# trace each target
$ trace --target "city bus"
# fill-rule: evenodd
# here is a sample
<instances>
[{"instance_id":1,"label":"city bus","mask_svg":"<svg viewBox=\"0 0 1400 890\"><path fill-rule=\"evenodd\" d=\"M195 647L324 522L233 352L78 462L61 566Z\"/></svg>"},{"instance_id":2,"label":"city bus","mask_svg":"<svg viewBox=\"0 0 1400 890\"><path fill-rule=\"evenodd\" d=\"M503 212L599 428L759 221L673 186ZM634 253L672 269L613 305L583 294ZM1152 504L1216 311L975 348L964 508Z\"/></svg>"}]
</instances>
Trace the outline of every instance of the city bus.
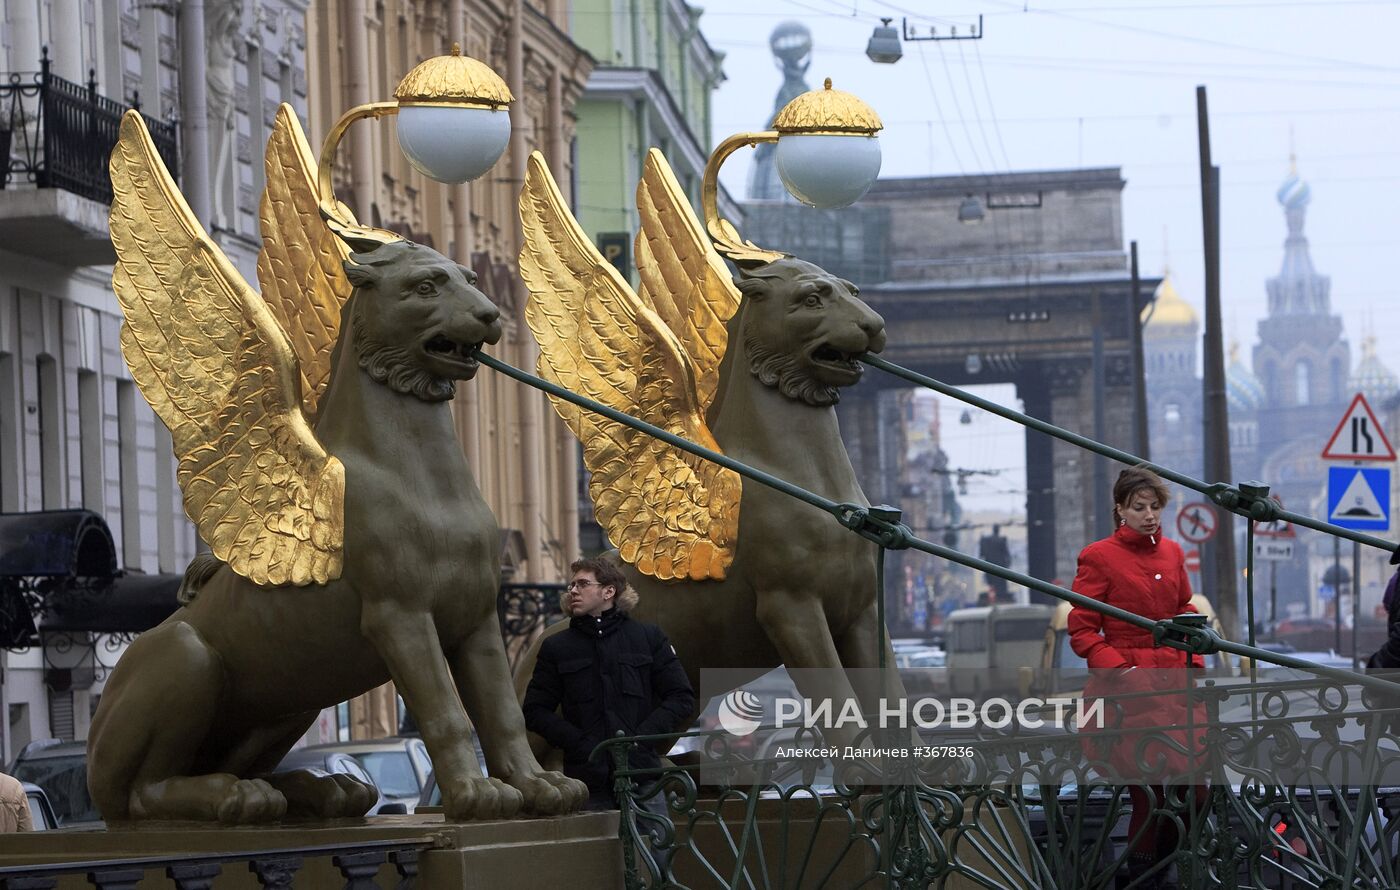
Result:
<instances>
[{"instance_id":1,"label":"city bus","mask_svg":"<svg viewBox=\"0 0 1400 890\"><path fill-rule=\"evenodd\" d=\"M1040 664L1044 639L1055 608L1047 605L999 604L991 606L964 608L952 612L945 621L947 640L947 667L950 695L976 698L995 693L1011 693L1017 691L1022 669L1031 669Z\"/></svg>"}]
</instances>

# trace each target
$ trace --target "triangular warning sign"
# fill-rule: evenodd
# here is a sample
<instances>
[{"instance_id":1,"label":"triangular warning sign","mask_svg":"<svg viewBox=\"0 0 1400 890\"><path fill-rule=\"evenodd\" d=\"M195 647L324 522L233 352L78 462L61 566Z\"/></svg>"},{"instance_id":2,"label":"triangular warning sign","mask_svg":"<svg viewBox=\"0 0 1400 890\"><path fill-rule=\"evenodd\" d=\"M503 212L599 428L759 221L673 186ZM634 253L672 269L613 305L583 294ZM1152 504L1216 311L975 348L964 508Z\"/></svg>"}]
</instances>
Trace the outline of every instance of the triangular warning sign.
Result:
<instances>
[{"instance_id":1,"label":"triangular warning sign","mask_svg":"<svg viewBox=\"0 0 1400 890\"><path fill-rule=\"evenodd\" d=\"M1322 459L1395 461L1397 455L1363 394L1357 393L1321 454Z\"/></svg>"},{"instance_id":2,"label":"triangular warning sign","mask_svg":"<svg viewBox=\"0 0 1400 890\"><path fill-rule=\"evenodd\" d=\"M1344 520L1385 520L1385 514L1378 499L1361 471L1357 469L1329 517L1329 521Z\"/></svg>"}]
</instances>

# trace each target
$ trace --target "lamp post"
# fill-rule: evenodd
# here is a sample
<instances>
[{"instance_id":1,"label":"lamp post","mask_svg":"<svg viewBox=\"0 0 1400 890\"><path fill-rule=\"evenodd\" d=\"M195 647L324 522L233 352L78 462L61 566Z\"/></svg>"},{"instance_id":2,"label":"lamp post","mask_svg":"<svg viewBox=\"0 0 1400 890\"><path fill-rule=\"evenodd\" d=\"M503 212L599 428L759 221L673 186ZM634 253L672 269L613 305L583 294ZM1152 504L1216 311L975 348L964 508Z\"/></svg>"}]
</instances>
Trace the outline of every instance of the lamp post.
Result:
<instances>
[{"instance_id":1,"label":"lamp post","mask_svg":"<svg viewBox=\"0 0 1400 890\"><path fill-rule=\"evenodd\" d=\"M852 94L833 88L831 78L826 78L823 89L806 92L790 101L774 118L771 130L732 135L719 144L712 153L705 168L702 186L702 207L707 231L718 250L732 260L760 263L781 259L785 254L763 249L742 240L732 223L718 215L718 173L725 160L740 148L765 143L777 143L775 156L778 173L788 191L802 203L825 210L849 206L866 193L878 175L882 159L877 134L884 127L879 117L869 105Z\"/></svg>"},{"instance_id":2,"label":"lamp post","mask_svg":"<svg viewBox=\"0 0 1400 890\"><path fill-rule=\"evenodd\" d=\"M317 185L321 213L330 228L342 236L382 241L389 233L357 225L350 210L335 197L332 178L335 151L349 127L357 121L397 114L399 145L412 166L430 178L443 183L462 183L482 176L499 160L510 139L509 107L514 98L504 81L488 65L460 53L460 46L454 43L450 54L429 59L416 66L398 83L394 100L364 104L346 111L328 132L319 156Z\"/></svg>"}]
</instances>

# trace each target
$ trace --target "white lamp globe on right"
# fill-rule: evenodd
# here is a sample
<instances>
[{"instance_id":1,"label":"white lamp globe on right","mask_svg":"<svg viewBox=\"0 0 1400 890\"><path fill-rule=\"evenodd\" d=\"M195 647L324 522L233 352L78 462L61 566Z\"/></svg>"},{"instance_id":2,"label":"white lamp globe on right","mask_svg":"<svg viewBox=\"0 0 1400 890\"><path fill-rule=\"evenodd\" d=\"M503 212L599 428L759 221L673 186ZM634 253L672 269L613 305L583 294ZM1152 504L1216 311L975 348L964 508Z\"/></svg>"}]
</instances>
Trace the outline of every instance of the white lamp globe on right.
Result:
<instances>
[{"instance_id":1,"label":"white lamp globe on right","mask_svg":"<svg viewBox=\"0 0 1400 890\"><path fill-rule=\"evenodd\" d=\"M508 145L511 130L508 107L513 98L505 82L483 62L460 54L460 47L454 43L451 54L432 58L418 65L403 78L394 94L398 102L397 129L400 146L412 166L430 178L443 183L461 183L479 178L497 162Z\"/></svg>"},{"instance_id":2,"label":"white lamp globe on right","mask_svg":"<svg viewBox=\"0 0 1400 890\"><path fill-rule=\"evenodd\" d=\"M787 190L802 203L822 209L831 209L849 206L865 194L877 178L881 167L881 154L877 134L883 127L879 117L866 103L852 94L833 89L829 77L821 90L812 90L793 99L774 117L773 128L779 135L775 154L776 168Z\"/></svg>"}]
</instances>

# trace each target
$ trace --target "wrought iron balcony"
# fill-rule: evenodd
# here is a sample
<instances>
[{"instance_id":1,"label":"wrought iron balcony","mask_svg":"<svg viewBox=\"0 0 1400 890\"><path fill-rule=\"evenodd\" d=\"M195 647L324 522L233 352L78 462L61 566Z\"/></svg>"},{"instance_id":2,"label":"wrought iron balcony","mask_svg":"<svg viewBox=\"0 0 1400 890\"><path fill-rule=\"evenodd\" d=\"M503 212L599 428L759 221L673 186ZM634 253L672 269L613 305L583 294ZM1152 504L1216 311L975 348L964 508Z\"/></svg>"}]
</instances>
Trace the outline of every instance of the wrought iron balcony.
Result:
<instances>
[{"instance_id":1,"label":"wrought iron balcony","mask_svg":"<svg viewBox=\"0 0 1400 890\"><path fill-rule=\"evenodd\" d=\"M9 73L0 85L0 157L5 163L0 169L0 189L26 183L41 188L57 188L107 204L113 199L107 161L118 138L121 117L128 107L119 101L98 94L94 70L85 86L53 75L46 48L42 51L39 73ZM170 172L178 179L178 159L175 122L159 122L146 115L146 123L157 150ZM139 102L134 99L130 107L139 109Z\"/></svg>"},{"instance_id":2,"label":"wrought iron balcony","mask_svg":"<svg viewBox=\"0 0 1400 890\"><path fill-rule=\"evenodd\" d=\"M107 161L117 140L124 103L99 95L93 73L85 86L53 75L46 50L41 56L39 73L0 73L0 242L6 251L70 266L105 265L115 262L107 227L108 206L113 199ZM179 175L175 122L144 118L158 152L173 175Z\"/></svg>"}]
</instances>

